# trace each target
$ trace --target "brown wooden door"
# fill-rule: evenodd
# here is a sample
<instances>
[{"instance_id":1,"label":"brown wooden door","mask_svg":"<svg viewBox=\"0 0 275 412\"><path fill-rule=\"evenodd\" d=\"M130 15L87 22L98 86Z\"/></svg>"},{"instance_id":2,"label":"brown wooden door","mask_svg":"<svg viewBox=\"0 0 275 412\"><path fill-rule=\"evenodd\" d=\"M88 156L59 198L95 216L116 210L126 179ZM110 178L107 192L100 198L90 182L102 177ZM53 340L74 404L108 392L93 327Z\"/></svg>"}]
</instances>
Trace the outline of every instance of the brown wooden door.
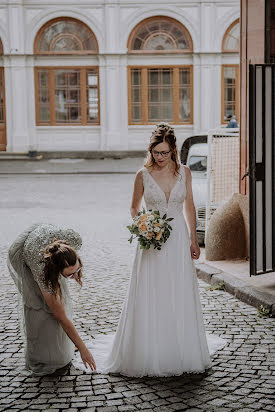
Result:
<instances>
[{"instance_id":1,"label":"brown wooden door","mask_svg":"<svg viewBox=\"0 0 275 412\"><path fill-rule=\"evenodd\" d=\"M0 151L5 151L6 149L6 123L5 104L5 98L4 77L4 68L0 68Z\"/></svg>"}]
</instances>

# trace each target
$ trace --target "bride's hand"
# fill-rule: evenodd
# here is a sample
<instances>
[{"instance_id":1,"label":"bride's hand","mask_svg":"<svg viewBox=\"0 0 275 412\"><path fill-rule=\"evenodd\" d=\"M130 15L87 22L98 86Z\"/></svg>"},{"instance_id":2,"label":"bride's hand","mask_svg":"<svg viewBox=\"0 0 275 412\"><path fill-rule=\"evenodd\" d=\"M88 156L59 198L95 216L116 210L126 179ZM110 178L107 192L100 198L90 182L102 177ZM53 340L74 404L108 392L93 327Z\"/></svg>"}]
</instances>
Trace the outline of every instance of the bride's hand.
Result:
<instances>
[{"instance_id":1,"label":"bride's hand","mask_svg":"<svg viewBox=\"0 0 275 412\"><path fill-rule=\"evenodd\" d=\"M191 255L192 259L197 260L195 259L199 259L200 255L200 250L199 246L197 242L192 242L190 248Z\"/></svg>"},{"instance_id":2,"label":"bride's hand","mask_svg":"<svg viewBox=\"0 0 275 412\"><path fill-rule=\"evenodd\" d=\"M84 364L85 368L87 369L88 365L87 367L88 364L93 372L94 371L96 370L96 366L95 361L92 355L89 350L88 350L86 346L80 350L80 355Z\"/></svg>"}]
</instances>

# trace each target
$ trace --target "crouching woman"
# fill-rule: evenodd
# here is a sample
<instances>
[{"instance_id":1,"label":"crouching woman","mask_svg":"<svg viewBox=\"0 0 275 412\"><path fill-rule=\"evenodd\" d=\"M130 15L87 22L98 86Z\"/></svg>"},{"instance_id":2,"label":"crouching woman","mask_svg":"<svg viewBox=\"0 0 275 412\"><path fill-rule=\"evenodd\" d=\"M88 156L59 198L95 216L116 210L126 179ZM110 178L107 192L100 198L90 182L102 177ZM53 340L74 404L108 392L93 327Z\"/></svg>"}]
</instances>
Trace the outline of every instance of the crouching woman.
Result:
<instances>
[{"instance_id":1,"label":"crouching woman","mask_svg":"<svg viewBox=\"0 0 275 412\"><path fill-rule=\"evenodd\" d=\"M26 369L37 375L45 375L53 373L69 364L74 356L74 348L77 346L86 369L89 365L92 370L97 369L93 357L80 337L72 321L72 303L67 283L69 279L74 279L81 285L82 265L77 250L83 245L80 235L72 229L61 229L53 225L45 224L39 224L31 227L19 235L9 249L8 258L8 268L19 292L22 311L20 315L25 348L25 361Z\"/></svg>"}]
</instances>

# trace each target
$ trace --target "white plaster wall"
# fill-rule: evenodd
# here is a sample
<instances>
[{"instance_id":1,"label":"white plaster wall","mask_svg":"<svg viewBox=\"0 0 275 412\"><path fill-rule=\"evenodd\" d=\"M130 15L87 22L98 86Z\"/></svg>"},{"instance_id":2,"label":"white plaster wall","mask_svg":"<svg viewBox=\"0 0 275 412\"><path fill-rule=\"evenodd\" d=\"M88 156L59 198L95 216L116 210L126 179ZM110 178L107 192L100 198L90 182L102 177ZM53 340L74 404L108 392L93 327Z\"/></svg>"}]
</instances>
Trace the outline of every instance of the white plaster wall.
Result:
<instances>
[{"instance_id":1,"label":"white plaster wall","mask_svg":"<svg viewBox=\"0 0 275 412\"><path fill-rule=\"evenodd\" d=\"M66 151L70 150L77 151L89 151L100 150L100 126L81 126L83 127L76 126L72 127L68 126L59 126L54 128L50 126L42 126L36 129L36 140L37 144L36 149L43 151Z\"/></svg>"},{"instance_id":2,"label":"white plaster wall","mask_svg":"<svg viewBox=\"0 0 275 412\"><path fill-rule=\"evenodd\" d=\"M96 0L79 0L76 4L75 0L0 0L0 35L4 48L5 57L2 59L5 70L7 137L9 151L47 150L137 150L146 148L153 126L128 126L128 115L127 65L176 65L193 64L193 111L194 125L175 126L180 146L186 137L220 126L221 116L221 64L238 64L239 60L237 55L226 55L221 53L222 38L228 26L239 17L239 0L188 1L160 0ZM100 126L58 126L54 127L36 126L35 121L34 66L57 66L66 64L79 66L92 65L99 65L100 87ZM136 56L127 54L127 40L133 28L142 20L157 15L164 15L177 19L189 30L193 43L193 51L192 55ZM98 41L99 51L98 56L78 57L68 56L62 57L33 57L33 46L35 37L38 31L47 21L60 16L74 17L86 23L93 31Z\"/></svg>"}]
</instances>

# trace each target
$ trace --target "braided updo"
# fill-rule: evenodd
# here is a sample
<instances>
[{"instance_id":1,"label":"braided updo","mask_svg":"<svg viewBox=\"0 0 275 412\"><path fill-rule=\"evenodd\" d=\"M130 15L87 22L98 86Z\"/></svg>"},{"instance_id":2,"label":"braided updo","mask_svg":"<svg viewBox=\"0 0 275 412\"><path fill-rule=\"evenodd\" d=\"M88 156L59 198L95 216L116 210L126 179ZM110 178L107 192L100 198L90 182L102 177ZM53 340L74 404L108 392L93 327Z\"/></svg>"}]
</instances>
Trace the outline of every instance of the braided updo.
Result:
<instances>
[{"instance_id":1,"label":"braided updo","mask_svg":"<svg viewBox=\"0 0 275 412\"><path fill-rule=\"evenodd\" d=\"M43 261L45 265L44 267L45 283L48 288L53 290L54 294L60 291L58 280L62 272L66 267L73 266L79 261L80 266L82 266L81 261L77 253L74 248L69 245L63 240L58 240L56 239L44 249L43 254ZM82 286L82 271L80 271L77 276L76 281Z\"/></svg>"},{"instance_id":2,"label":"braided updo","mask_svg":"<svg viewBox=\"0 0 275 412\"><path fill-rule=\"evenodd\" d=\"M152 133L149 144L148 149L147 157L145 163L145 168L149 168L153 167L156 162L152 154L154 147L163 142L167 142L170 148L171 152L171 159L175 164L175 174L177 175L180 169L180 165L178 152L176 138L174 128L169 125L168 123L164 122L159 122L156 126Z\"/></svg>"}]
</instances>

